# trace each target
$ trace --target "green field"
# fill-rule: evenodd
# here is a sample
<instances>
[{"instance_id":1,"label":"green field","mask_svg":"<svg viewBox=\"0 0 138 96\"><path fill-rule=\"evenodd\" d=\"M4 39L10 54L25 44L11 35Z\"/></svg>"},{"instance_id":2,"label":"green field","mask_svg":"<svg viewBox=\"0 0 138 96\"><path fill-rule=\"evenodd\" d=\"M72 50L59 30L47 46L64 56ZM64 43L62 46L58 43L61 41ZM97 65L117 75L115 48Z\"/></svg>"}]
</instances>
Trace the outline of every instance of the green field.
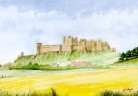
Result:
<instances>
[{"instance_id":1,"label":"green field","mask_svg":"<svg viewBox=\"0 0 138 96\"><path fill-rule=\"evenodd\" d=\"M71 63L71 61L83 61L90 62L94 64L99 64L97 65L102 64L102 65L105 64L112 64L118 60L119 58L119 54L120 53L107 51L103 52L91 52L93 53L89 52L86 53L80 52L75 51L71 53L69 52L60 52L62 53L51 52L43 54L42 54L35 56L34 55L26 56L18 58L17 57L16 63L26 64L30 62L41 64L48 64L57 63L61 66L65 66Z\"/></svg>"},{"instance_id":2,"label":"green field","mask_svg":"<svg viewBox=\"0 0 138 96\"><path fill-rule=\"evenodd\" d=\"M108 89L116 91L121 91L126 88L133 88L135 91L138 87L138 75L137 77L138 71L138 67L130 67L128 68L114 69L102 70L98 71L94 70L77 70L68 72L68 71L59 72L59 70L56 74L56 72L50 73L52 72L42 73L41 72L42 71L32 71L32 73L29 73L30 71L23 73L25 72L21 72L21 74L25 74L28 73L28 76L23 76L23 75L19 77L9 77L0 79L0 89L2 89L6 90L10 92L20 92L36 91L40 92L40 93L46 90L48 91L48 90L52 88L56 89L57 92L62 95L75 96L94 96L100 93L100 92ZM35 76L29 76L30 75L34 74L33 75ZM17 75L17 71L14 71L16 73ZM11 74L12 72L13 70L11 70ZM40 72L41 73L38 73L36 72Z\"/></svg>"},{"instance_id":3,"label":"green field","mask_svg":"<svg viewBox=\"0 0 138 96\"><path fill-rule=\"evenodd\" d=\"M115 52L111 52L107 51L109 52L88 53L78 53L82 55L78 55L77 53L73 53L71 54L76 54L74 58L69 56L70 53L66 54L70 59L67 61L63 61L68 59L69 58L60 56L57 58L63 58L61 59L55 59L55 56L54 58L47 61L46 62L44 58L46 58L43 53L41 56L35 57L38 59L34 59L38 62L43 56L43 61L42 59L41 63L46 64L43 62L52 63L52 61L50 60L61 61L57 63L65 65L70 64L71 60L79 61L92 62L93 66L90 68L83 68L68 70L47 71L41 70L0 70L0 90L4 90L11 93L12 94L16 93L16 92L20 94L22 93L26 93L26 94L30 91L39 92L37 93L49 92L51 88L53 88L62 96L67 96L65 95L72 96L96 96L100 93L106 90L110 90L123 92L121 91L124 89L133 88L132 92L133 91L136 91L138 88L138 75L137 77L138 71L138 58L134 59L123 62L117 62L119 57L119 54ZM33 57L29 57L25 56L27 57L18 58L17 61L19 63L25 61L29 62L32 59L28 59L26 58L31 58ZM55 55L50 55L51 56L50 58Z\"/></svg>"}]
</instances>

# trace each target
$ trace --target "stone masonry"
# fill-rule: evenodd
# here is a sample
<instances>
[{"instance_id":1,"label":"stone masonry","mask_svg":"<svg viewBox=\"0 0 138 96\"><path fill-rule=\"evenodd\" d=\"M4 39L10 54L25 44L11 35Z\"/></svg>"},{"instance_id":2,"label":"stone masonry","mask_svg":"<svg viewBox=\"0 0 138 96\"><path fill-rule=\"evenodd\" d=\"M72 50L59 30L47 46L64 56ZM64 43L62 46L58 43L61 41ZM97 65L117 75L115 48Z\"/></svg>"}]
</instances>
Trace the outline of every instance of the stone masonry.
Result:
<instances>
[{"instance_id":1,"label":"stone masonry","mask_svg":"<svg viewBox=\"0 0 138 96\"><path fill-rule=\"evenodd\" d=\"M102 42L100 39L96 41L95 40L91 40L81 39L79 41L77 37L74 38L73 36L68 36L70 37L63 37L62 42L64 43L61 45L42 45L42 43L37 43L37 54L45 53L50 52L56 52L67 51L71 51L69 52L76 50L76 51L89 52L102 51L109 50L115 52L116 52L116 49L114 48L110 48L109 44L106 42Z\"/></svg>"}]
</instances>

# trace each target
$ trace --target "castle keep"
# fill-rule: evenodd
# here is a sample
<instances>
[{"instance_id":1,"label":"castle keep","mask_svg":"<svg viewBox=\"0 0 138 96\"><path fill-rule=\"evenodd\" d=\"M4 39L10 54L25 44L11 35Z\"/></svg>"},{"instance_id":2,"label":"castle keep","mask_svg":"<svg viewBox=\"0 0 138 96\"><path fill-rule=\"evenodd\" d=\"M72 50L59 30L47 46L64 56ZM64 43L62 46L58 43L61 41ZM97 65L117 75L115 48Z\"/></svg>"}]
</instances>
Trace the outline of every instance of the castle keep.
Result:
<instances>
[{"instance_id":1,"label":"castle keep","mask_svg":"<svg viewBox=\"0 0 138 96\"><path fill-rule=\"evenodd\" d=\"M114 52L117 50L114 48L110 48L109 44L106 42L102 42L100 39L96 41L92 40L80 39L79 41L77 37L75 37L75 38L71 36L67 37L63 37L62 40L62 45L42 45L42 43L37 43L37 53L38 55L42 53L53 52L69 51L71 52L72 51L77 50L75 51L90 52L100 51L109 50Z\"/></svg>"}]
</instances>

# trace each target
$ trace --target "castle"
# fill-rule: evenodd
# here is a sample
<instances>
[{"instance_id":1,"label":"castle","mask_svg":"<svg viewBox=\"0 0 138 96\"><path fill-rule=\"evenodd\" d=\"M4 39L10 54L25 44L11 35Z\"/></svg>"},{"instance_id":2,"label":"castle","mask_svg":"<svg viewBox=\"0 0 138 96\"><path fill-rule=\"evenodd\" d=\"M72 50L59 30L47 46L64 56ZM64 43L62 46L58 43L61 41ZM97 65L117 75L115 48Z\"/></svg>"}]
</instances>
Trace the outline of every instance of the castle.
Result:
<instances>
[{"instance_id":1,"label":"castle","mask_svg":"<svg viewBox=\"0 0 138 96\"><path fill-rule=\"evenodd\" d=\"M68 36L70 37L63 37L62 40L63 44L61 45L42 45L42 43L37 43L37 52L36 54L38 55L42 53L53 52L69 51L70 52L75 50L78 51L87 52L91 52L100 51L109 50L113 52L117 51L116 50L115 48L110 48L109 44L106 42L102 42L100 39L96 41L93 40L81 39L79 41L77 37L74 38L73 36ZM23 56L23 53L20 54Z\"/></svg>"}]
</instances>

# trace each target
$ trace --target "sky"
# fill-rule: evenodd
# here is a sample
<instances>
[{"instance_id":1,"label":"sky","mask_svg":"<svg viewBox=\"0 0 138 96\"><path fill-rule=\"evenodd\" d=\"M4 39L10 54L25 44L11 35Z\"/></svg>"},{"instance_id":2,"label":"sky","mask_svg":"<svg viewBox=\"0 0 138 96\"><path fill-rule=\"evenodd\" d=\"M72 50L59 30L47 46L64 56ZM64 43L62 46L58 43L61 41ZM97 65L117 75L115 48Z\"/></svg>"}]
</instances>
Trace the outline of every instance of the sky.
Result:
<instances>
[{"instance_id":1,"label":"sky","mask_svg":"<svg viewBox=\"0 0 138 96\"><path fill-rule=\"evenodd\" d=\"M44 44L62 44L62 36L69 36L69 35L80 38L93 39L95 40L100 39L109 43L111 47L115 47L117 50L117 52L124 52L128 50L138 46L138 0L0 0L0 64L9 62L13 62L22 51L27 55L36 53L36 43L41 42Z\"/></svg>"}]
</instances>

